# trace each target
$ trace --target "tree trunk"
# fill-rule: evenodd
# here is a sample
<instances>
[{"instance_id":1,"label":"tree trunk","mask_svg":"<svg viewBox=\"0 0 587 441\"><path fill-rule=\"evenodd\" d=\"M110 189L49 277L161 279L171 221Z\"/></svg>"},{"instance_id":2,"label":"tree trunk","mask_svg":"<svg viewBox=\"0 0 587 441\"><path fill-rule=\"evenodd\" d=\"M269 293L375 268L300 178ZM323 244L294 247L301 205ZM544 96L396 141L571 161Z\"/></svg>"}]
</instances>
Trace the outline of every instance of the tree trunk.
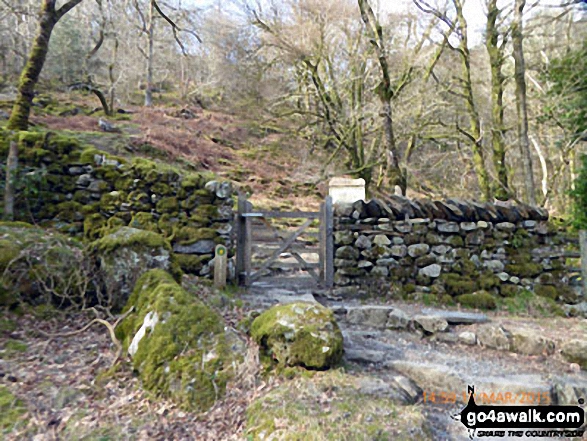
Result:
<instances>
[{"instance_id":1,"label":"tree trunk","mask_svg":"<svg viewBox=\"0 0 587 441\"><path fill-rule=\"evenodd\" d=\"M407 180L404 172L401 168L399 162L399 157L394 136L392 110L391 101L394 95L384 42L382 28L375 15L368 1L369 0L358 0L358 4L361 12L361 16L369 34L369 39L376 51L381 71L382 79L378 89L380 99L382 108L383 126L385 136L387 175L390 187L398 186L401 188L402 194L406 195Z\"/></svg>"},{"instance_id":2,"label":"tree trunk","mask_svg":"<svg viewBox=\"0 0 587 441\"><path fill-rule=\"evenodd\" d=\"M28 129L30 113L34 96L34 90L45 62L49 46L50 38L55 25L58 19L55 9L56 0L44 0L42 6L38 32L34 42L26 64L22 72L19 84L17 98L12 110L10 118L8 122L8 129L17 131Z\"/></svg>"},{"instance_id":3,"label":"tree trunk","mask_svg":"<svg viewBox=\"0 0 587 441\"><path fill-rule=\"evenodd\" d=\"M505 140L503 96L505 79L502 71L504 59L503 52L503 44L500 46L498 42L499 34L496 23L500 12L497 6L497 0L489 0L488 5L488 12L486 30L486 46L490 61L491 73L492 124L492 144L493 162L497 176L497 180L494 186L494 193L495 197L501 200L505 200L509 199L510 193L508 182L508 176L505 162L506 152Z\"/></svg>"},{"instance_id":4,"label":"tree trunk","mask_svg":"<svg viewBox=\"0 0 587 441\"><path fill-rule=\"evenodd\" d=\"M6 169L6 180L4 196L4 211L3 216L6 221L14 221L15 182L17 177L18 159L18 146L14 132L11 132L9 137L10 141Z\"/></svg>"},{"instance_id":5,"label":"tree trunk","mask_svg":"<svg viewBox=\"0 0 587 441\"><path fill-rule=\"evenodd\" d=\"M459 52L461 61L463 77L462 82L463 92L465 99L467 111L469 115L470 125L469 133L464 132L470 141L473 155L473 162L477 177L480 189L485 200L491 200L492 196L491 187L485 161L482 145L482 139L480 119L477 111L474 97L471 77L470 58L470 52L468 47L467 28L467 23L463 13L463 6L461 0L453 0L457 14L458 26L461 34L460 39Z\"/></svg>"},{"instance_id":6,"label":"tree trunk","mask_svg":"<svg viewBox=\"0 0 587 441\"><path fill-rule=\"evenodd\" d=\"M536 205L535 184L534 186L532 159L529 144L528 130L527 101L525 74L525 65L523 47L523 12L525 4L525 0L515 0L515 10L512 34L513 50L513 55L515 63L516 103L518 122L518 141L522 159L524 180L526 195L526 201L532 205Z\"/></svg>"},{"instance_id":7,"label":"tree trunk","mask_svg":"<svg viewBox=\"0 0 587 441\"><path fill-rule=\"evenodd\" d=\"M147 107L152 107L153 103L152 99L153 81L153 68L154 46L154 3L152 0L150 3L149 15L148 28L148 47L147 70L147 84L145 94L145 100L144 105Z\"/></svg>"}]
</instances>

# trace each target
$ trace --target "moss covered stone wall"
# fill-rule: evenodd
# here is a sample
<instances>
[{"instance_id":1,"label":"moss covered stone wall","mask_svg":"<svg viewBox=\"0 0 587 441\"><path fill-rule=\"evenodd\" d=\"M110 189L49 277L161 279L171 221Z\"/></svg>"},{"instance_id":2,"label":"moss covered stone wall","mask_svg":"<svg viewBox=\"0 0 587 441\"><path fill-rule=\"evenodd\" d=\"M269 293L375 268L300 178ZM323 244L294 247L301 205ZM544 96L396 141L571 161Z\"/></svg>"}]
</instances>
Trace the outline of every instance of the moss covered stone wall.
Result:
<instances>
[{"instance_id":1,"label":"moss covered stone wall","mask_svg":"<svg viewBox=\"0 0 587 441\"><path fill-rule=\"evenodd\" d=\"M210 274L209 264L216 244L224 244L231 249L232 211L233 203L230 183L216 181L211 173L185 172L169 165L142 158L131 159L114 156L95 148L80 145L75 139L48 132L21 132L19 136L19 168L17 210L17 219L33 223L92 241L121 226L129 226L159 233L171 242L179 264L185 272L203 275ZM0 156L5 161L8 145L6 132L0 132Z\"/></svg>"},{"instance_id":2,"label":"moss covered stone wall","mask_svg":"<svg viewBox=\"0 0 587 441\"><path fill-rule=\"evenodd\" d=\"M488 204L451 200L442 202L408 200L400 197L392 197L385 201L376 200L335 206L335 279L336 291L339 295L352 296L359 294L385 294L392 290L409 297L413 293L426 293L438 299L440 303L495 303L488 296L512 297L523 289L534 290L536 294L566 303L577 303L580 299L580 291L570 286L569 270L565 265L565 249L569 247L568 237L558 232L548 221L548 213L542 209L532 207L507 205L502 203ZM470 296L478 291L482 294Z\"/></svg>"}]
</instances>

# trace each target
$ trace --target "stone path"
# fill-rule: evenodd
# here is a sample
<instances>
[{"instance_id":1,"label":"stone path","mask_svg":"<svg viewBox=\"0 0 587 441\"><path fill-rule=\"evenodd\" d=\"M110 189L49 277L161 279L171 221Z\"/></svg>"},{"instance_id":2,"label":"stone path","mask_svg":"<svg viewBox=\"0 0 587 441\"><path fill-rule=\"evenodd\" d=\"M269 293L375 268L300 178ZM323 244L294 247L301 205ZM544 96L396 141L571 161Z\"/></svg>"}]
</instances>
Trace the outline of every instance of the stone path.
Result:
<instances>
[{"instance_id":1,"label":"stone path","mask_svg":"<svg viewBox=\"0 0 587 441\"><path fill-rule=\"evenodd\" d=\"M579 397L587 400L587 373L566 361L555 350L555 342L539 333L493 322L484 314L423 308L413 305L398 307L391 305L363 305L358 302L332 301L307 286L278 287L268 283L256 283L242 299L253 309L265 309L273 304L301 301L319 301L334 310L345 339L345 360L351 369L360 370L382 380L406 397L407 402L422 403L437 440L469 440L465 427L450 417L463 409L467 385L474 385L478 397L477 404L482 404L483 399L500 400L529 405L538 404L578 404Z\"/></svg>"}]
</instances>

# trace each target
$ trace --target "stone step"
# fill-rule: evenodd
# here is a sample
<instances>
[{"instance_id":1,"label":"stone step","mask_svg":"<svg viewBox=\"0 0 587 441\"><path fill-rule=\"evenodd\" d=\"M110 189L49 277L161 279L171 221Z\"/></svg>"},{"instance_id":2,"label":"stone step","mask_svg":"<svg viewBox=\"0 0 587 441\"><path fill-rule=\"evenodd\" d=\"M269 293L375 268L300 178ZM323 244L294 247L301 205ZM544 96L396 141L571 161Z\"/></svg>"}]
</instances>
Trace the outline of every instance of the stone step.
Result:
<instances>
[{"instance_id":1,"label":"stone step","mask_svg":"<svg viewBox=\"0 0 587 441\"><path fill-rule=\"evenodd\" d=\"M393 331L363 331L346 328L343 332L345 343L345 359L350 362L372 365L375 370L383 372L396 372L410 379L424 392L442 397L448 397L454 393L458 403L463 403L466 396L467 386L474 386L478 394L486 393L488 397L500 398L519 404L545 404L578 404L578 399L587 397L587 372L581 373L554 375L547 373L537 373L535 369L525 367L524 359L508 360L492 359L491 353L484 357L476 357L465 351L452 350L448 352L445 347L417 343L406 333L396 332L397 338L383 341L385 334Z\"/></svg>"},{"instance_id":2,"label":"stone step","mask_svg":"<svg viewBox=\"0 0 587 441\"><path fill-rule=\"evenodd\" d=\"M465 325L486 323L490 321L486 314L461 311L455 311L427 308L421 311L421 314L434 316L442 318L450 325Z\"/></svg>"}]
</instances>

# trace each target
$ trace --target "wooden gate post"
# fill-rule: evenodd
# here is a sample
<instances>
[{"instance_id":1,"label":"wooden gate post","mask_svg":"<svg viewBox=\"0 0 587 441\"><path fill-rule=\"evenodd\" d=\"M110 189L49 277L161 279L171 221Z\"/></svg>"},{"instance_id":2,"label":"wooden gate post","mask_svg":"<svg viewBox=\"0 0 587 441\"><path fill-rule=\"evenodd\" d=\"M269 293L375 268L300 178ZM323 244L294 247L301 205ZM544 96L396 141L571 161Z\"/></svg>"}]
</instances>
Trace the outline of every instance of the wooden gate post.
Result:
<instances>
[{"instance_id":1,"label":"wooden gate post","mask_svg":"<svg viewBox=\"0 0 587 441\"><path fill-rule=\"evenodd\" d=\"M324 206L324 234L325 238L324 245L324 257L325 267L324 280L326 288L332 288L334 283L333 281L334 275L334 266L333 262L334 256L334 243L333 206L332 197L327 195Z\"/></svg>"},{"instance_id":2,"label":"wooden gate post","mask_svg":"<svg viewBox=\"0 0 587 441\"><path fill-rule=\"evenodd\" d=\"M250 286L251 282L252 266L252 217L245 217L244 224L244 256L245 264L244 268L245 274L244 282L245 286ZM245 213L249 213L252 212L252 204L246 200L245 205Z\"/></svg>"},{"instance_id":3,"label":"wooden gate post","mask_svg":"<svg viewBox=\"0 0 587 441\"><path fill-rule=\"evenodd\" d=\"M245 226L246 220L242 215L246 213L247 203L246 197L241 193L238 194L238 209L236 222L237 238L236 261L236 278L237 284L242 284L244 280L243 277L245 270L245 233L246 229Z\"/></svg>"},{"instance_id":4,"label":"wooden gate post","mask_svg":"<svg viewBox=\"0 0 587 441\"><path fill-rule=\"evenodd\" d=\"M587 295L587 230L581 230L579 233L580 250L581 268L581 275L583 291L583 296Z\"/></svg>"}]
</instances>

